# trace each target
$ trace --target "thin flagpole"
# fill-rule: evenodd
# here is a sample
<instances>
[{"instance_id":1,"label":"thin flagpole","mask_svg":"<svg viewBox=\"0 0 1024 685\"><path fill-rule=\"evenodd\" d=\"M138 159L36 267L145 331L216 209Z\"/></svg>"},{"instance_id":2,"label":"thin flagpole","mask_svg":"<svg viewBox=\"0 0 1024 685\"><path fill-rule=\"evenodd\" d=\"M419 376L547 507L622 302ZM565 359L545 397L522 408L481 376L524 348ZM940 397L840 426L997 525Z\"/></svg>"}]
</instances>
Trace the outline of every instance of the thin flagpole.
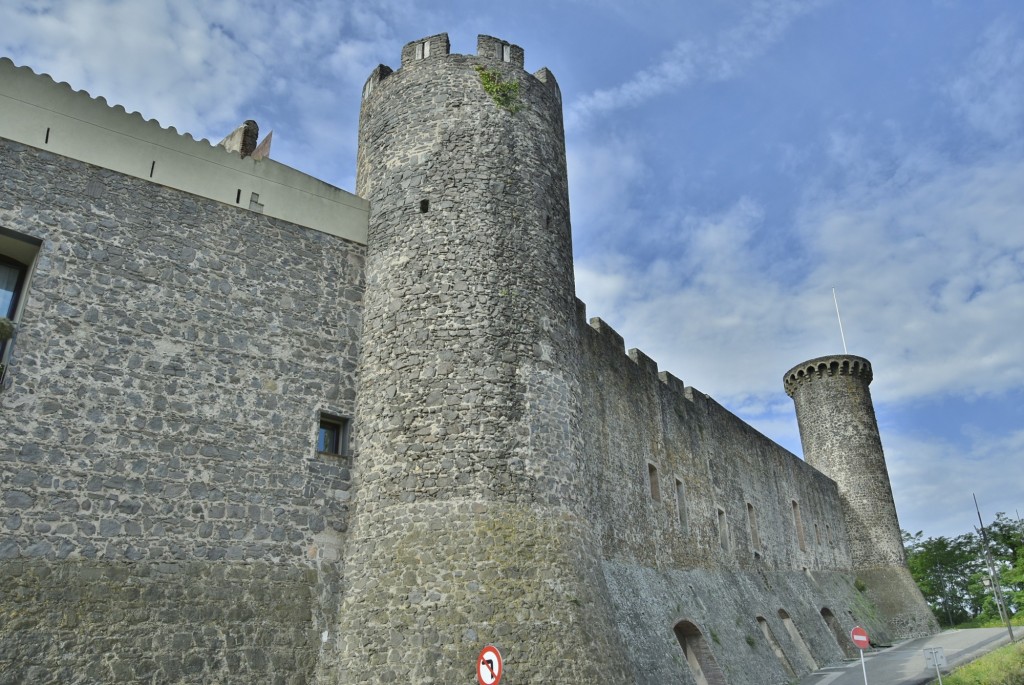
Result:
<instances>
[{"instance_id":1,"label":"thin flagpole","mask_svg":"<svg viewBox=\"0 0 1024 685\"><path fill-rule=\"evenodd\" d=\"M843 345L844 351L844 355L848 353L840 314L839 309L835 288L833 287L832 289L835 306L840 329L841 337Z\"/></svg>"}]
</instances>

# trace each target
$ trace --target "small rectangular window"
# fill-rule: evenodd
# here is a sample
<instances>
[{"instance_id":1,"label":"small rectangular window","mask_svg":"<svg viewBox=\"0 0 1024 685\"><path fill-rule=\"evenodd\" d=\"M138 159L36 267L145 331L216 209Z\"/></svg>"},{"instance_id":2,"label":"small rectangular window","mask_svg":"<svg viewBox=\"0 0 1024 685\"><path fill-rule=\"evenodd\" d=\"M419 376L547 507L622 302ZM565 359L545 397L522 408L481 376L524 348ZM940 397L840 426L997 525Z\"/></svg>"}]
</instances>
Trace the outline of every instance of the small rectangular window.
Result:
<instances>
[{"instance_id":1,"label":"small rectangular window","mask_svg":"<svg viewBox=\"0 0 1024 685\"><path fill-rule=\"evenodd\" d=\"M660 489L658 479L658 474L656 466L649 463L648 466L648 475L651 500L660 501Z\"/></svg>"},{"instance_id":2,"label":"small rectangular window","mask_svg":"<svg viewBox=\"0 0 1024 685\"><path fill-rule=\"evenodd\" d=\"M751 548L756 552L761 549L761 543L759 537L756 514L754 507L751 503L747 503L748 522L751 542Z\"/></svg>"},{"instance_id":3,"label":"small rectangular window","mask_svg":"<svg viewBox=\"0 0 1024 685\"><path fill-rule=\"evenodd\" d=\"M717 511L717 522L721 548L725 551L729 551L730 546L729 537L728 524L725 511L719 508Z\"/></svg>"},{"instance_id":4,"label":"small rectangular window","mask_svg":"<svg viewBox=\"0 0 1024 685\"><path fill-rule=\"evenodd\" d=\"M803 526L798 503L794 499L792 503L793 521L799 547L801 551L806 551L806 545Z\"/></svg>"},{"instance_id":5,"label":"small rectangular window","mask_svg":"<svg viewBox=\"0 0 1024 685\"><path fill-rule=\"evenodd\" d=\"M27 293L31 270L41 243L30 237L0 228L0 319L5 320L0 322L0 380L2 380L16 340L18 323Z\"/></svg>"},{"instance_id":6,"label":"small rectangular window","mask_svg":"<svg viewBox=\"0 0 1024 685\"><path fill-rule=\"evenodd\" d=\"M685 492L683 482L676 477L675 482L679 524L682 530L685 530L687 526Z\"/></svg>"},{"instance_id":7,"label":"small rectangular window","mask_svg":"<svg viewBox=\"0 0 1024 685\"><path fill-rule=\"evenodd\" d=\"M318 453L344 456L349 454L349 419L341 417L326 415L321 413L319 419L319 425L317 441L317 449Z\"/></svg>"},{"instance_id":8,"label":"small rectangular window","mask_svg":"<svg viewBox=\"0 0 1024 685\"><path fill-rule=\"evenodd\" d=\"M511 62L511 46L507 44L502 46L502 60L505 62Z\"/></svg>"}]
</instances>

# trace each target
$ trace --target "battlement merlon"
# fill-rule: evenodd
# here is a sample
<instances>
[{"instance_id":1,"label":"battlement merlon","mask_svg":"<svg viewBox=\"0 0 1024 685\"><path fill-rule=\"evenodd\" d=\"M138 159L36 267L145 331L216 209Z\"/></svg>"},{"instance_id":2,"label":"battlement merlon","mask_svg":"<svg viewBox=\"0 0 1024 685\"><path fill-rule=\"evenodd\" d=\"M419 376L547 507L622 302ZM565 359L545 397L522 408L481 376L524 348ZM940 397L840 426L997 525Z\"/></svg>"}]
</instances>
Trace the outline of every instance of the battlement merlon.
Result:
<instances>
[{"instance_id":1,"label":"battlement merlon","mask_svg":"<svg viewBox=\"0 0 1024 685\"><path fill-rule=\"evenodd\" d=\"M873 379L873 374L870 362L862 357L851 355L830 355L813 359L794 366L784 376L784 385L787 395L792 398L798 386L807 381L825 376L845 375L861 377L869 385Z\"/></svg>"},{"instance_id":2,"label":"battlement merlon","mask_svg":"<svg viewBox=\"0 0 1024 685\"><path fill-rule=\"evenodd\" d=\"M403 46L401 53L401 67L422 61L443 58L451 55L450 41L447 33L440 33L410 42ZM478 34L476 57L525 69L524 50L519 46L495 37ZM392 74L394 70L382 64L377 66L365 82L362 93L364 98L370 94L378 84ZM532 75L540 82L549 87L561 103L561 91L553 74L547 67L543 67Z\"/></svg>"},{"instance_id":3,"label":"battlement merlon","mask_svg":"<svg viewBox=\"0 0 1024 685\"><path fill-rule=\"evenodd\" d=\"M401 54L401 66L421 60L444 57L450 55L450 43L447 33L440 33L407 43L403 48Z\"/></svg>"},{"instance_id":4,"label":"battlement merlon","mask_svg":"<svg viewBox=\"0 0 1024 685\"><path fill-rule=\"evenodd\" d=\"M491 36L483 35L478 35L477 44L477 56L511 64L520 68L524 69L524 52L521 47Z\"/></svg>"}]
</instances>

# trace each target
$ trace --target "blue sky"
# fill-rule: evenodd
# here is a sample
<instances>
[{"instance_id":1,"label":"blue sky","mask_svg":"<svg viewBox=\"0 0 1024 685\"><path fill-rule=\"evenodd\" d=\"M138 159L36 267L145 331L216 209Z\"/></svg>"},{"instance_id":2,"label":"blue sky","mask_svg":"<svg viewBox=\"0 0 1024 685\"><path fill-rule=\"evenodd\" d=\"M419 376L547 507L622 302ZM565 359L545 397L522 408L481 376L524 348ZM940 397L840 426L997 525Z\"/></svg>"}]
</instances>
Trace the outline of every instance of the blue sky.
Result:
<instances>
[{"instance_id":1,"label":"blue sky","mask_svg":"<svg viewBox=\"0 0 1024 685\"><path fill-rule=\"evenodd\" d=\"M675 0L559 0L500 3L386 0L257 2L175 0L8 0L0 6L0 54L193 135L217 141L247 117L274 131L273 158L344 188L353 189L360 86L378 62L397 67L403 43L446 30L454 52L472 53L478 32L505 38L525 48L527 70L550 67L562 87L565 109L578 294L588 307L666 369L712 396L778 442L800 455L795 416L780 382L785 371L802 360L843 351L831 293L837 289L849 351L872 359L876 378L872 388L901 523L934 536L969 531L975 521L971 493L977 493L986 520L999 511L1024 513L1024 184L1024 6L1017 0Z\"/></svg>"}]
</instances>

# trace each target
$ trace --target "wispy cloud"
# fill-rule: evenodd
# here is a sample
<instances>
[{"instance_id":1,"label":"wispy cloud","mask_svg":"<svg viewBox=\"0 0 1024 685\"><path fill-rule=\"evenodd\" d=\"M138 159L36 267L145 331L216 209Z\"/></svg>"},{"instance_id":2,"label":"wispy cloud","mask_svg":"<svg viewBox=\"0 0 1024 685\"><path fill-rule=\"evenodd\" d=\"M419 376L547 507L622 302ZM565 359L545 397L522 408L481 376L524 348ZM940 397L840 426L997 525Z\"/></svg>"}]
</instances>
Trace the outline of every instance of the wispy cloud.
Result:
<instances>
[{"instance_id":1,"label":"wispy cloud","mask_svg":"<svg viewBox=\"0 0 1024 685\"><path fill-rule=\"evenodd\" d=\"M256 118L263 132L276 127L274 157L332 182L337 158L353 159L358 108L350 99L376 64L388 56L396 56L404 35L396 35L396 17L413 22L418 15L407 0L356 1L339 5L328 0L299 0L288 2L224 0L215 4L186 0L46 0L0 4L0 52L18 56L18 61L150 118L215 142L246 118Z\"/></svg>"},{"instance_id":2,"label":"wispy cloud","mask_svg":"<svg viewBox=\"0 0 1024 685\"><path fill-rule=\"evenodd\" d=\"M982 43L974 53L963 71L949 86L948 91L957 108L970 124L1000 142L1019 137L1024 127L1024 36L1018 22L1000 21L989 28Z\"/></svg>"},{"instance_id":3,"label":"wispy cloud","mask_svg":"<svg viewBox=\"0 0 1024 685\"><path fill-rule=\"evenodd\" d=\"M931 535L953 535L971 531L977 523L972 494L977 495L985 522L992 520L997 512L1004 512L1013 517L1018 509L1023 513L1021 495L1024 490L1024 468L1015 467L1024 451L1024 431L1018 430L994 437L973 437L966 446L935 438L916 438L898 434L890 435L886 441L887 462L893 487L901 496L896 499L901 522L913 532L925 526Z\"/></svg>"},{"instance_id":4,"label":"wispy cloud","mask_svg":"<svg viewBox=\"0 0 1024 685\"><path fill-rule=\"evenodd\" d=\"M240 105L253 88L252 76L259 77L263 71L258 56L246 48L239 31L233 34L225 21L215 21L229 16L236 3L225 2L213 16L196 5L165 0L143 3L84 0L77 2L56 2L4 4L0 17L7 30L1 47L7 54L19 54L29 66L51 72L54 77L106 97L110 101L182 129L209 135L205 128L209 121L225 127L234 120Z\"/></svg>"},{"instance_id":5,"label":"wispy cloud","mask_svg":"<svg viewBox=\"0 0 1024 685\"><path fill-rule=\"evenodd\" d=\"M614 87L595 91L570 104L566 112L566 127L582 126L591 117L638 105L662 94L689 84L702 81L713 82L732 78L737 72L762 54L781 39L790 25L802 16L825 4L830 0L758 0L751 5L740 23L707 40L685 40L678 43L656 64L636 73L627 81Z\"/></svg>"}]
</instances>

